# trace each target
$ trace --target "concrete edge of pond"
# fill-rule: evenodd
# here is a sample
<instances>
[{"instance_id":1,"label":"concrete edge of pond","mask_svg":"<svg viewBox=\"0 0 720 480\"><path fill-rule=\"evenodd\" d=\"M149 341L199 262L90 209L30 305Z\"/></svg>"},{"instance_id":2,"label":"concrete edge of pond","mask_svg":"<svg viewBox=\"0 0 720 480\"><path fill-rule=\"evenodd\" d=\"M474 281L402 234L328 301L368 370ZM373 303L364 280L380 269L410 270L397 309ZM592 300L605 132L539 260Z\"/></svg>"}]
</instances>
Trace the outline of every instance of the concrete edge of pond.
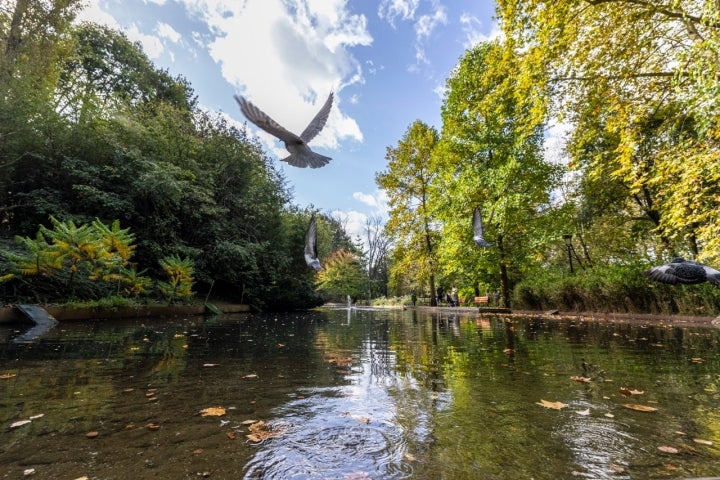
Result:
<instances>
[{"instance_id":1,"label":"concrete edge of pond","mask_svg":"<svg viewBox=\"0 0 720 480\"><path fill-rule=\"evenodd\" d=\"M148 306L105 308L76 308L57 305L39 305L58 321L87 320L99 320L129 318L168 318L190 316L198 316L206 314L207 308L203 305L169 306ZM27 322L26 318L13 306L0 307L0 324L6 323ZM223 314L251 312L251 306L243 304L223 304L215 305Z\"/></svg>"},{"instance_id":2,"label":"concrete edge of pond","mask_svg":"<svg viewBox=\"0 0 720 480\"><path fill-rule=\"evenodd\" d=\"M495 312L490 309L474 307L454 307L408 306L404 309L428 312L475 314L479 316L486 314L493 314L506 315L510 317L517 316L534 316L549 320L556 319L578 319L582 321L602 321L620 323L629 323L668 326L692 326L720 328L720 316L699 316L631 313L609 312L576 312L551 310L553 311L537 311L504 309L506 312Z\"/></svg>"}]
</instances>

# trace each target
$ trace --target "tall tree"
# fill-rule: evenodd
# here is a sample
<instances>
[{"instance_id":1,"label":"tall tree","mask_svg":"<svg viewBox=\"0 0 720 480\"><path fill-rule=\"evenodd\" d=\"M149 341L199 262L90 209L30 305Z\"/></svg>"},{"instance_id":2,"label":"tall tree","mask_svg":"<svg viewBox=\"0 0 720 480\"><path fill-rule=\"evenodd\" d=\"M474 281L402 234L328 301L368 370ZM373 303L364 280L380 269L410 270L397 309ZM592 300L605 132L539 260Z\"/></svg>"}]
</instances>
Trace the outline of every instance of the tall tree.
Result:
<instances>
[{"instance_id":1,"label":"tall tree","mask_svg":"<svg viewBox=\"0 0 720 480\"><path fill-rule=\"evenodd\" d=\"M570 150L574 166L586 175L586 186L612 179L625 192L626 223L648 224L657 235L658 245L668 251L684 252L708 259L720 257L719 223L716 180L720 174L717 158L720 151L720 61L720 7L717 2L706 0L645 2L633 0L531 1L498 0L498 12L506 37L516 42L526 61L521 67L538 83L549 86L557 113L572 126Z\"/></svg>"},{"instance_id":2,"label":"tall tree","mask_svg":"<svg viewBox=\"0 0 720 480\"><path fill-rule=\"evenodd\" d=\"M534 258L558 232L547 231L548 222L542 220L549 212L549 193L559 179L559 168L546 162L543 156L543 98L537 98L517 74L517 58L509 45L497 42L479 44L467 52L447 82L447 91L442 111L443 123L442 138L434 164L438 177L432 190L437 215L444 225L439 254L447 277L501 289L503 301L507 304L512 286L533 263ZM492 248L478 248L472 241L472 215L475 207L481 207L487 231L486 239L494 244Z\"/></svg>"},{"instance_id":3,"label":"tall tree","mask_svg":"<svg viewBox=\"0 0 720 480\"><path fill-rule=\"evenodd\" d=\"M421 285L425 284L429 287L433 306L435 302L435 275L437 266L436 253L439 231L432 214L429 192L432 183L437 176L437 172L432 169L431 159L439 138L438 131L418 120L412 123L396 147L388 147L385 157L388 161L388 169L375 175L377 184L387 192L390 212L386 230L396 247L393 256L393 263L390 274L392 284L401 291L409 285Z\"/></svg>"}]
</instances>

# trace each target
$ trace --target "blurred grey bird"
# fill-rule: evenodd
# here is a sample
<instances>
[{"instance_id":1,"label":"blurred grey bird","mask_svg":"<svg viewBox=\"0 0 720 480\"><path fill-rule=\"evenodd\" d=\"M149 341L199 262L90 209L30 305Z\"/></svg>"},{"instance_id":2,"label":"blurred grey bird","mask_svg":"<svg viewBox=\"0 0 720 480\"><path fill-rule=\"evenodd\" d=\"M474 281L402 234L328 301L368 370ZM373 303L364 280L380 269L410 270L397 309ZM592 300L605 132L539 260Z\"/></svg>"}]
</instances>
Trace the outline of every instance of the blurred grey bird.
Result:
<instances>
[{"instance_id":1,"label":"blurred grey bird","mask_svg":"<svg viewBox=\"0 0 720 480\"><path fill-rule=\"evenodd\" d=\"M306 233L304 255L306 263L316 271L322 270L322 267L319 261L317 253L317 229L315 216L312 216Z\"/></svg>"},{"instance_id":2,"label":"blurred grey bird","mask_svg":"<svg viewBox=\"0 0 720 480\"><path fill-rule=\"evenodd\" d=\"M237 95L234 96L239 105L242 112L247 119L258 127L283 141L290 155L282 160L293 166L303 168L307 167L318 168L327 164L332 158L313 152L307 145L323 128L327 121L333 102L333 93L331 92L325 103L310 123L299 136L287 130L245 98Z\"/></svg>"},{"instance_id":3,"label":"blurred grey bird","mask_svg":"<svg viewBox=\"0 0 720 480\"><path fill-rule=\"evenodd\" d=\"M670 263L663 265L650 268L645 274L652 280L669 284L698 284L706 281L714 285L720 285L720 271L703 264L693 261L689 261L681 257L676 257Z\"/></svg>"},{"instance_id":4,"label":"blurred grey bird","mask_svg":"<svg viewBox=\"0 0 720 480\"><path fill-rule=\"evenodd\" d=\"M475 243L479 246L485 248L490 247L493 245L484 239L484 233L482 221L482 216L480 208L476 207L473 214L473 239Z\"/></svg>"}]
</instances>

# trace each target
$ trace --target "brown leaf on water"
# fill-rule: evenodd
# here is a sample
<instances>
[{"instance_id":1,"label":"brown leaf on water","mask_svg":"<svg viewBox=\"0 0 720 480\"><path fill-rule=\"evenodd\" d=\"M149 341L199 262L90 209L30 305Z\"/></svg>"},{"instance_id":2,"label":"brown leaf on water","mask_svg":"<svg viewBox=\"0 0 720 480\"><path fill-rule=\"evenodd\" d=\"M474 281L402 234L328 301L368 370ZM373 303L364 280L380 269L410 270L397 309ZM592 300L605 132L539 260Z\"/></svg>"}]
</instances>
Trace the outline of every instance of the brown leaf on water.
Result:
<instances>
[{"instance_id":1,"label":"brown leaf on water","mask_svg":"<svg viewBox=\"0 0 720 480\"><path fill-rule=\"evenodd\" d=\"M227 433L226 431L226 436L231 440L235 440L236 438L236 434L234 432L230 431L228 431Z\"/></svg>"},{"instance_id":2,"label":"brown leaf on water","mask_svg":"<svg viewBox=\"0 0 720 480\"><path fill-rule=\"evenodd\" d=\"M156 423L151 422L151 423L146 424L145 427L150 430L158 430L160 427L160 425Z\"/></svg>"},{"instance_id":3,"label":"brown leaf on water","mask_svg":"<svg viewBox=\"0 0 720 480\"><path fill-rule=\"evenodd\" d=\"M620 393L626 396L639 395L643 395L645 391L640 391L635 389L631 389L626 387L621 387L619 391L620 391Z\"/></svg>"},{"instance_id":4,"label":"brown leaf on water","mask_svg":"<svg viewBox=\"0 0 720 480\"><path fill-rule=\"evenodd\" d=\"M674 454L680 453L679 452L679 451L676 447L669 446L663 445L665 446L659 446L658 449L659 450L665 453Z\"/></svg>"},{"instance_id":5,"label":"brown leaf on water","mask_svg":"<svg viewBox=\"0 0 720 480\"><path fill-rule=\"evenodd\" d=\"M268 425L263 421L261 420L249 426L249 431L250 433L245 436L252 442L259 443L269 438L277 437L285 433L286 429L282 428L270 430Z\"/></svg>"},{"instance_id":6,"label":"brown leaf on water","mask_svg":"<svg viewBox=\"0 0 720 480\"><path fill-rule=\"evenodd\" d=\"M222 416L226 414L226 409L223 407L218 407L220 406L216 407L210 407L203 409L199 412L203 417L210 416Z\"/></svg>"},{"instance_id":7,"label":"brown leaf on water","mask_svg":"<svg viewBox=\"0 0 720 480\"><path fill-rule=\"evenodd\" d=\"M88 432L84 435L88 438L96 438L99 436L99 432L95 431L91 431L89 432Z\"/></svg>"},{"instance_id":8,"label":"brown leaf on water","mask_svg":"<svg viewBox=\"0 0 720 480\"><path fill-rule=\"evenodd\" d=\"M0 374L0 379L7 379L12 378L17 376L17 374L15 373L7 373L3 374Z\"/></svg>"},{"instance_id":9,"label":"brown leaf on water","mask_svg":"<svg viewBox=\"0 0 720 480\"><path fill-rule=\"evenodd\" d=\"M691 362L694 363L702 363L705 361L702 358L698 357L693 357L692 359L691 357Z\"/></svg>"},{"instance_id":10,"label":"brown leaf on water","mask_svg":"<svg viewBox=\"0 0 720 480\"><path fill-rule=\"evenodd\" d=\"M624 473L625 471L625 469L621 466L614 464L610 464L609 466L610 470L614 473Z\"/></svg>"},{"instance_id":11,"label":"brown leaf on water","mask_svg":"<svg viewBox=\"0 0 720 480\"><path fill-rule=\"evenodd\" d=\"M591 382L591 378L584 377L580 376L572 376L569 378L573 381L579 382L582 383L587 383Z\"/></svg>"},{"instance_id":12,"label":"brown leaf on water","mask_svg":"<svg viewBox=\"0 0 720 480\"><path fill-rule=\"evenodd\" d=\"M559 410L563 408L568 407L568 405L558 401L553 402L541 399L540 402L536 402L536 404L546 408L551 409Z\"/></svg>"},{"instance_id":13,"label":"brown leaf on water","mask_svg":"<svg viewBox=\"0 0 720 480\"><path fill-rule=\"evenodd\" d=\"M630 409L637 411L644 412L654 412L658 410L657 408L652 407L644 405L636 404L623 404L624 407Z\"/></svg>"}]
</instances>

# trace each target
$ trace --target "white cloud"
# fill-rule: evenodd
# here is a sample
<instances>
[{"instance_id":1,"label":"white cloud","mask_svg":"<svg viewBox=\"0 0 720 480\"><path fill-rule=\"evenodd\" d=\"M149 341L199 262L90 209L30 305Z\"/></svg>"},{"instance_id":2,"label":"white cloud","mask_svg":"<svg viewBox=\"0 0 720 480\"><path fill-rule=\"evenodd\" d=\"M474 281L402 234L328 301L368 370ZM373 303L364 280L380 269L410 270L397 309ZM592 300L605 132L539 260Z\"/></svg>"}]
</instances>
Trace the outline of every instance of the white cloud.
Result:
<instances>
[{"instance_id":1,"label":"white cloud","mask_svg":"<svg viewBox=\"0 0 720 480\"><path fill-rule=\"evenodd\" d=\"M363 137L357 122L342 112L341 90L346 86L364 81L361 65L349 51L351 47L371 45L372 41L365 16L350 13L344 0L247 0L243 3L232 0L180 0L192 15L206 24L215 37L207 42L208 53L221 65L222 74L229 83L237 86L237 90L285 127L299 134L313 117L331 91L336 92L336 100L325 128L311 145L335 148L343 138L362 141Z\"/></svg>"},{"instance_id":2,"label":"white cloud","mask_svg":"<svg viewBox=\"0 0 720 480\"><path fill-rule=\"evenodd\" d=\"M365 232L368 216L367 214L354 210L345 211L339 210L335 210L331 212L331 216L338 218L345 226L345 230L353 241L358 237L364 242L367 233Z\"/></svg>"},{"instance_id":3,"label":"white cloud","mask_svg":"<svg viewBox=\"0 0 720 480\"><path fill-rule=\"evenodd\" d=\"M400 17L401 20L405 21L414 19L415 13L419 5L419 0L381 0L378 10L378 16L382 19L386 20L395 29L395 18Z\"/></svg>"},{"instance_id":4,"label":"white cloud","mask_svg":"<svg viewBox=\"0 0 720 480\"><path fill-rule=\"evenodd\" d=\"M151 59L157 59L162 55L164 48L162 41L157 36L149 35L142 33L135 24L132 24L125 32L127 36L131 41L140 43L146 55Z\"/></svg>"},{"instance_id":5,"label":"white cloud","mask_svg":"<svg viewBox=\"0 0 720 480\"><path fill-rule=\"evenodd\" d=\"M174 43L179 43L181 40L181 34L168 24L163 22L158 22L155 30L160 37L167 39Z\"/></svg>"},{"instance_id":6,"label":"white cloud","mask_svg":"<svg viewBox=\"0 0 720 480\"><path fill-rule=\"evenodd\" d=\"M86 5L78 14L75 20L78 23L86 21L108 26L109 28L119 29L121 28L117 21L109 14L102 10L99 4L99 0L89 0Z\"/></svg>"},{"instance_id":7,"label":"white cloud","mask_svg":"<svg viewBox=\"0 0 720 480\"><path fill-rule=\"evenodd\" d=\"M163 6L166 2L166 0L144 0L144 3L151 3Z\"/></svg>"},{"instance_id":8,"label":"white cloud","mask_svg":"<svg viewBox=\"0 0 720 480\"><path fill-rule=\"evenodd\" d=\"M488 34L486 34L481 31L482 24L481 20L474 16L467 13L463 13L460 18L462 29L465 34L466 38L463 46L468 49L481 42L489 41L499 37L501 33L500 27L497 23L493 23L492 31Z\"/></svg>"}]
</instances>

